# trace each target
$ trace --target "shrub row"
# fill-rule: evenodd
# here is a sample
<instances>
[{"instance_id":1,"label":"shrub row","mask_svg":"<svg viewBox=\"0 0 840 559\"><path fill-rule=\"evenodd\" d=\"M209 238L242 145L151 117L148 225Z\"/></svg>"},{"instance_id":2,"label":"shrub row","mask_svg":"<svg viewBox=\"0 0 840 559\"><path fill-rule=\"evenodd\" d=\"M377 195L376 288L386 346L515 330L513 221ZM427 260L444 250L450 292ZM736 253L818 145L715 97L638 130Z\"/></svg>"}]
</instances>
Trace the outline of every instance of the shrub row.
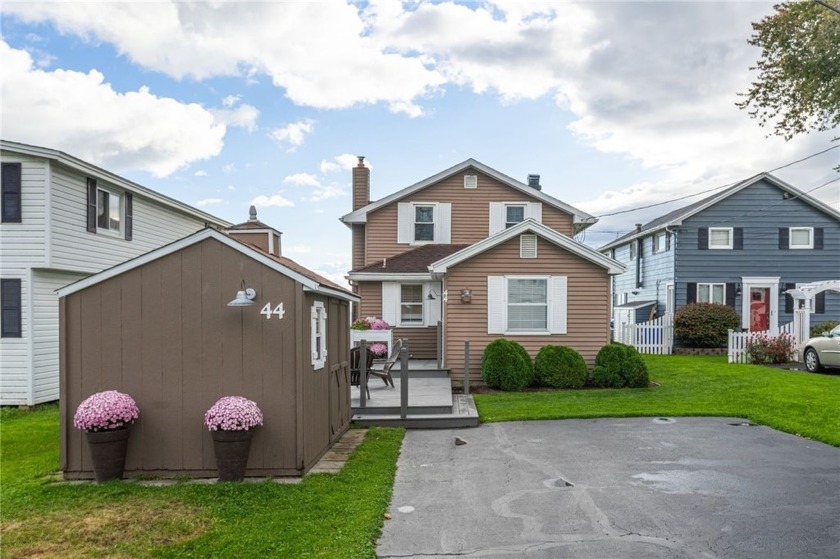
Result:
<instances>
[{"instance_id":1,"label":"shrub row","mask_svg":"<svg viewBox=\"0 0 840 559\"><path fill-rule=\"evenodd\" d=\"M517 342L502 338L493 341L485 347L481 365L482 377L489 387L506 391L520 391L529 386L540 386L554 388L581 388L587 385L608 388L635 387L647 387L649 382L647 369L643 359L634 347L617 343L612 343L603 347L596 356L594 369L590 373L582 356L574 349L566 346L548 345L541 348L533 362L524 347Z\"/></svg>"}]
</instances>

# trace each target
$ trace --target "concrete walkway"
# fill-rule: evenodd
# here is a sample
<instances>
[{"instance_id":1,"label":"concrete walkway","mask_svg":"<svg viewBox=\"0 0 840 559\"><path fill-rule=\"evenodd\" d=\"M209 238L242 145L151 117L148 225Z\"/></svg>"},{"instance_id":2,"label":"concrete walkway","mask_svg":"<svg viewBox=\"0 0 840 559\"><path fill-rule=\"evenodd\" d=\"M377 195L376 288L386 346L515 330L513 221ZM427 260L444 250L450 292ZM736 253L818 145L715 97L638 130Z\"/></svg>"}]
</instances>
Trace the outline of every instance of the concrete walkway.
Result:
<instances>
[{"instance_id":1,"label":"concrete walkway","mask_svg":"<svg viewBox=\"0 0 840 559\"><path fill-rule=\"evenodd\" d=\"M840 449L732 418L634 418L496 423L469 429L406 432L399 460L392 502L376 552L381 558L468 557L589 558L840 557ZM455 445L455 437L462 437L467 444Z\"/></svg>"}]
</instances>

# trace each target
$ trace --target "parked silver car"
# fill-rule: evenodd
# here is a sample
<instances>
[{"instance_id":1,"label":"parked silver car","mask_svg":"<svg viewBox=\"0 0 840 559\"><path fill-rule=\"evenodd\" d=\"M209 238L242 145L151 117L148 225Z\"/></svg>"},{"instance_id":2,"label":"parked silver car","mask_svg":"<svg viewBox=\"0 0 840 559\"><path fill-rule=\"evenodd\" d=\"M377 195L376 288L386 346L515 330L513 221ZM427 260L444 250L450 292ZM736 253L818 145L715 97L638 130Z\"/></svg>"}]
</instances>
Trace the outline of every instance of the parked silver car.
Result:
<instances>
[{"instance_id":1,"label":"parked silver car","mask_svg":"<svg viewBox=\"0 0 840 559\"><path fill-rule=\"evenodd\" d=\"M823 367L840 367L840 324L829 332L822 335L810 339L806 342L804 352L804 361L806 369L811 372L821 371Z\"/></svg>"}]
</instances>

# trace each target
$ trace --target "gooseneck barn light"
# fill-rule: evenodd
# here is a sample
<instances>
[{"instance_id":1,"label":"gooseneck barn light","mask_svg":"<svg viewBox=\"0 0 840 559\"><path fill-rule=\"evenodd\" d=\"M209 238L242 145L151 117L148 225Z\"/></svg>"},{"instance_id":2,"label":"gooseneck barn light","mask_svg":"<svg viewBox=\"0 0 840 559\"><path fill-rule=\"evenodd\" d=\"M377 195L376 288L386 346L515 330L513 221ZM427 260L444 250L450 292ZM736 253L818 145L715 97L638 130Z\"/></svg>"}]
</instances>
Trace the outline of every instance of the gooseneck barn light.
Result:
<instances>
[{"instance_id":1,"label":"gooseneck barn light","mask_svg":"<svg viewBox=\"0 0 840 559\"><path fill-rule=\"evenodd\" d=\"M253 300L256 296L256 291L251 288L246 288L244 278L241 283L241 288L237 293L234 299L227 304L227 306L238 307L251 306L255 304Z\"/></svg>"}]
</instances>

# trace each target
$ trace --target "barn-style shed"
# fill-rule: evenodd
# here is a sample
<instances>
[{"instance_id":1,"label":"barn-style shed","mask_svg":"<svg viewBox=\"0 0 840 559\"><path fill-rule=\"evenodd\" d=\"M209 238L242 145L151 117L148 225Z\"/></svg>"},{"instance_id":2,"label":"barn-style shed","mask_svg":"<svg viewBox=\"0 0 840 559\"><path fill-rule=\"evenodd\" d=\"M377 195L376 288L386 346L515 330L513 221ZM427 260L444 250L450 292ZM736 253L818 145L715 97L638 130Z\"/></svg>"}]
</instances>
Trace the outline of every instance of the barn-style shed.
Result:
<instances>
[{"instance_id":1,"label":"barn-style shed","mask_svg":"<svg viewBox=\"0 0 840 559\"><path fill-rule=\"evenodd\" d=\"M349 370L349 302L359 300L353 294L288 259L243 242L223 232L210 228L60 289L60 371L61 468L66 479L93 479L93 469L83 433L73 427L73 415L81 400L96 392L113 389L132 395L141 411L129 438L125 475L213 477L217 475L212 438L203 424L204 413L220 396L239 395L255 401L264 413L264 425L256 429L251 446L246 476L291 476L304 474L350 426ZM238 291L247 291L254 305L230 306Z\"/></svg>"}]
</instances>

